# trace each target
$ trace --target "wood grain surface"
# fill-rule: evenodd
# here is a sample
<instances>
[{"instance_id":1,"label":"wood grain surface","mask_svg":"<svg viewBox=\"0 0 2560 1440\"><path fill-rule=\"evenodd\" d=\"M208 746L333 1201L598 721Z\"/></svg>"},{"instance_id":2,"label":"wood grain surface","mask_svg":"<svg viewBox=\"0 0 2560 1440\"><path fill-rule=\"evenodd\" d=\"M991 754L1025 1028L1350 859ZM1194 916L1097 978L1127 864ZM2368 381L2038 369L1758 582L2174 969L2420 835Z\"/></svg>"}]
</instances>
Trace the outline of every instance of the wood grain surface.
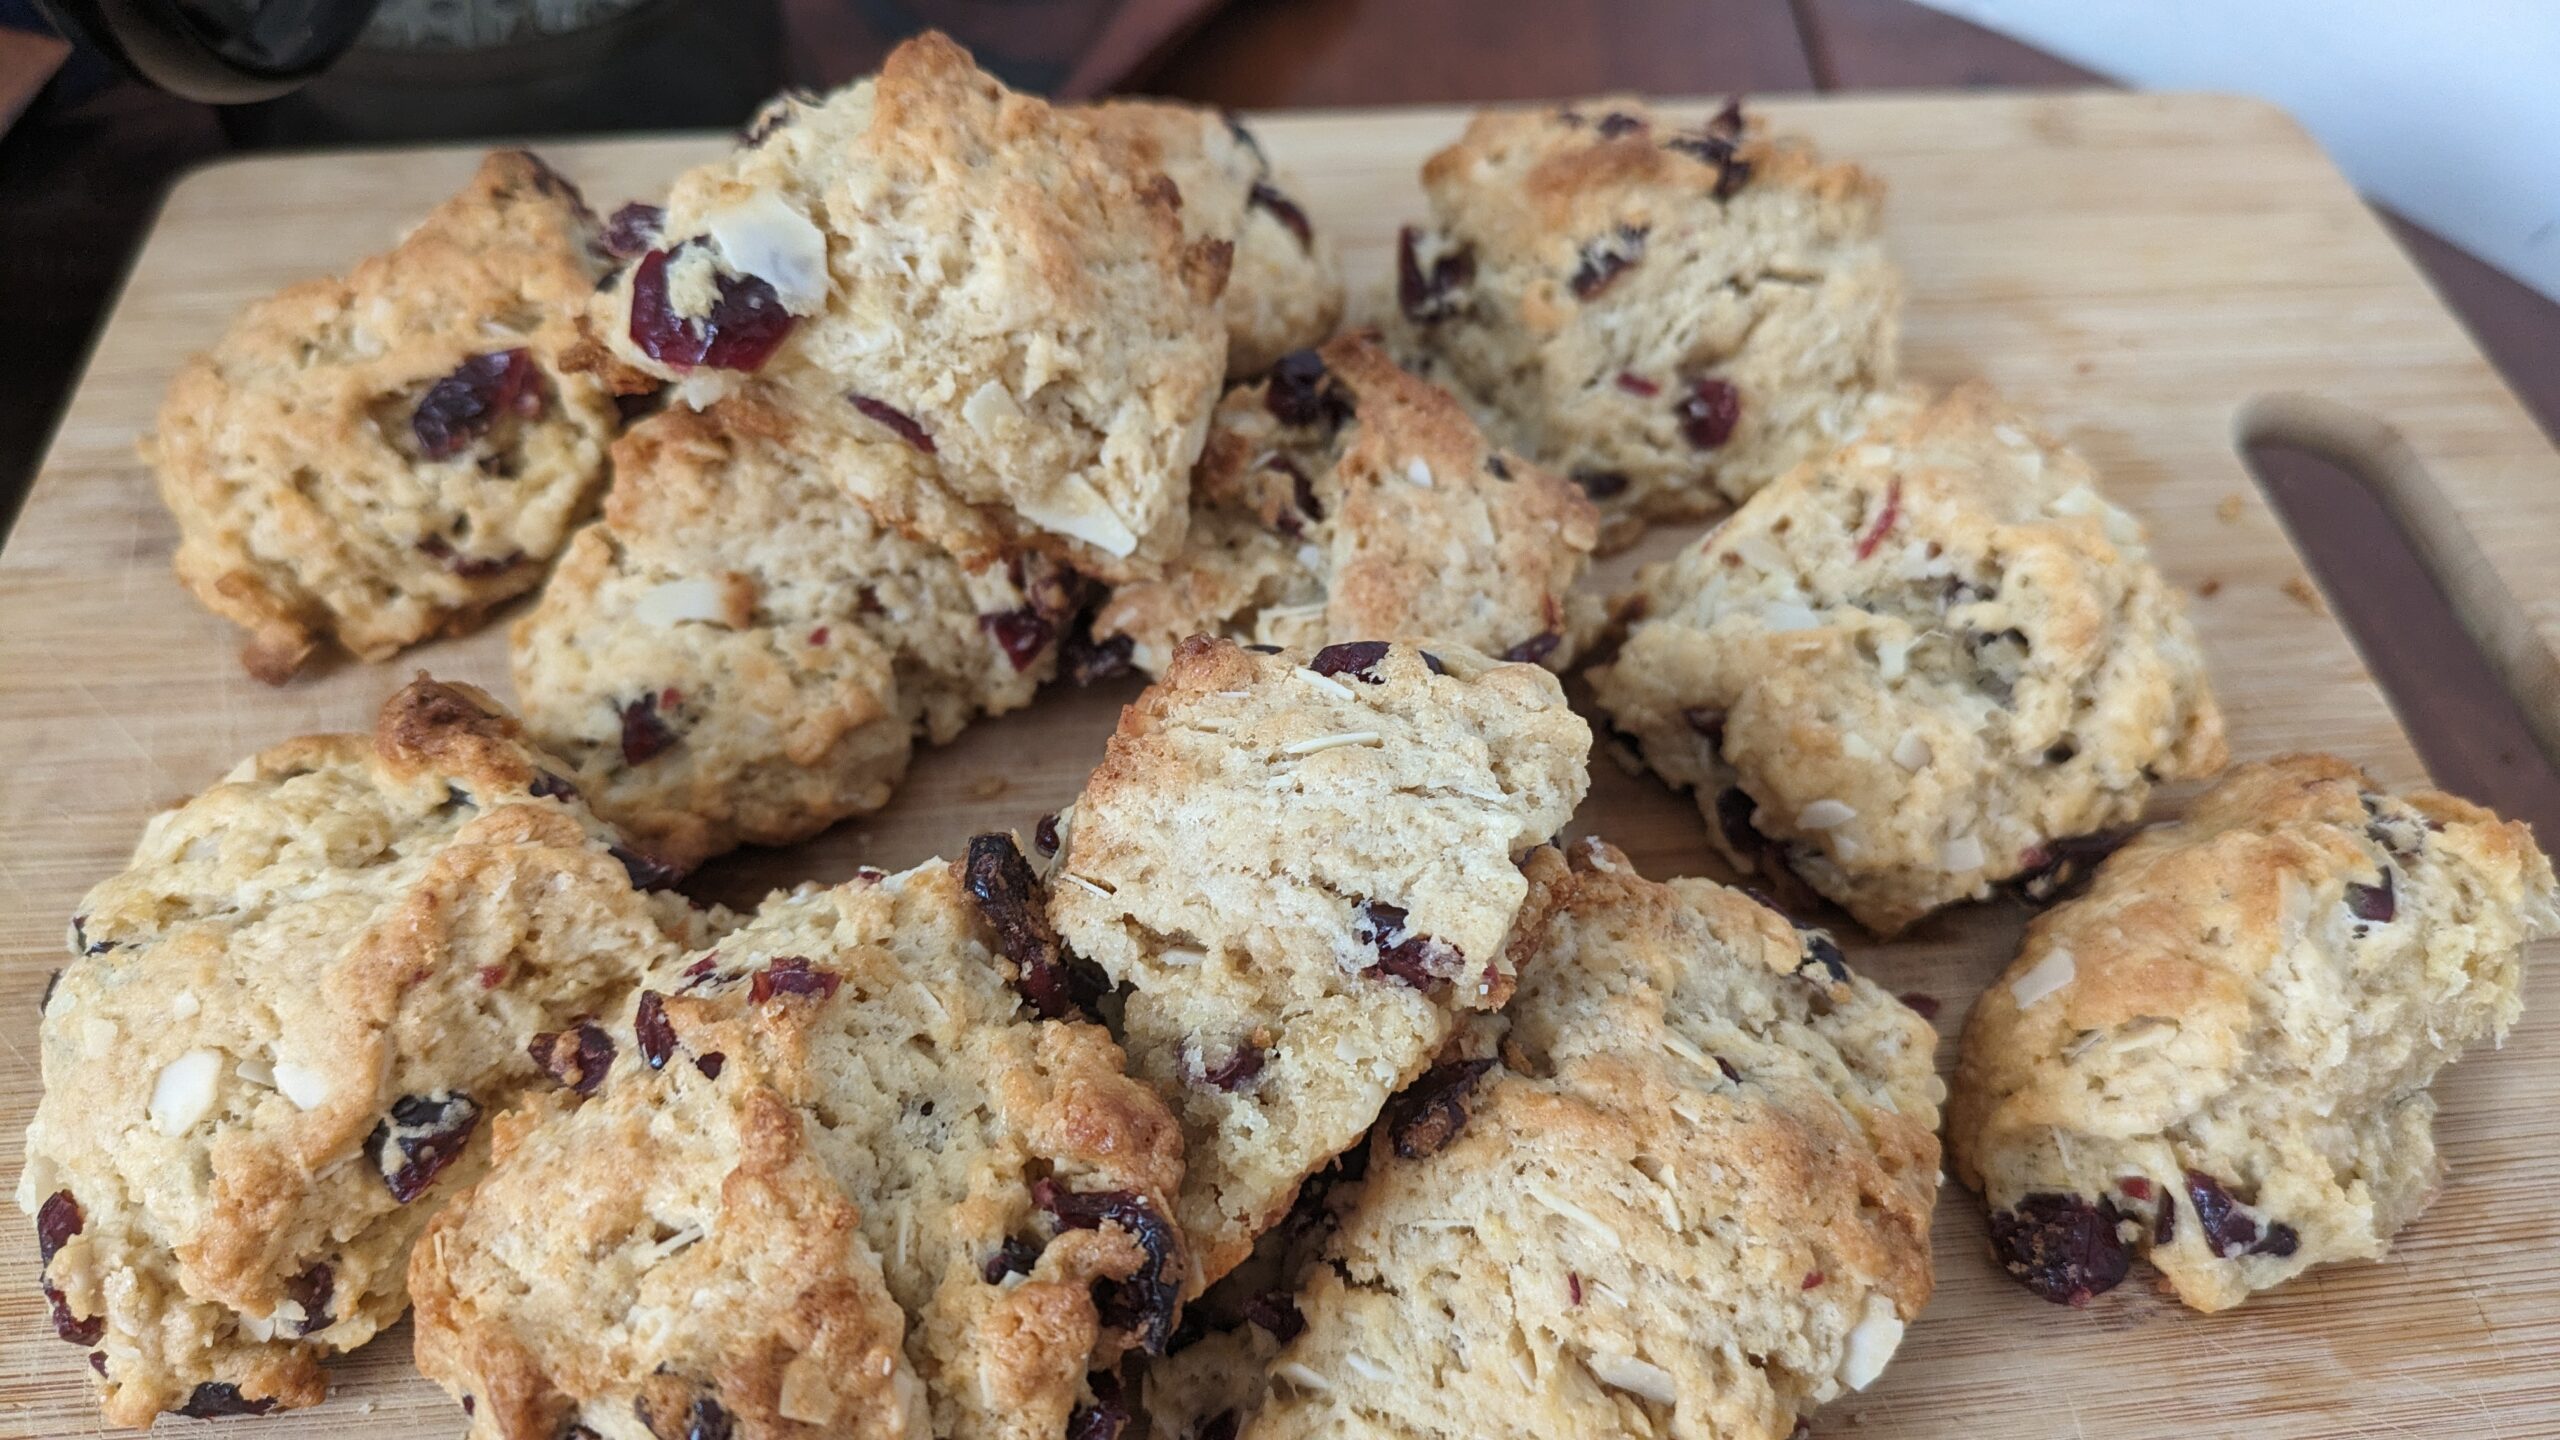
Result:
<instances>
[{"instance_id":1,"label":"wood grain surface","mask_svg":"<svg viewBox=\"0 0 2560 1440\"><path fill-rule=\"evenodd\" d=\"M2087 95L1775 102L1768 111L1888 177L1891 239L1911 278L1908 368L1934 383L1985 375L2067 435L2154 530L2161 562L2191 603L2243 757L2308 746L2345 753L2397 785L2420 779L2418 761L2234 452L2237 437L2261 430L2379 449L2402 512L2430 515L2461 542L2508 561L2554 539L2560 460L2367 211L2290 122L2263 106L2213 97ZM258 293L381 247L470 170L469 151L249 160L203 172L178 188L106 332L0 569L0 886L0 1130L15 1136L33 1104L35 1004L78 896L118 866L147 815L196 791L253 749L305 730L355 728L416 665L506 691L499 635L429 646L388 667L342 666L271 691L236 669L232 632L185 601L166 570L173 537L131 449L176 361ZM2456 1067L2439 1088L2450 1183L2385 1264L2322 1270L2222 1317L2193 1316L2135 1283L2078 1314L2045 1307L1996 1272L1972 1197L1950 1190L1937 1220L1938 1294L1879 1385L1826 1411L1817 1435L1890 1437L2560 1435L2560 1108L2560 1025L2546 951L2537 955L2526 1020L2502 1051ZM769 884L953 852L975 829L1027 825L1074 793L1131 687L1055 695L924 757L890 809L794 851L733 856L700 879L706 894L748 899ZM1260 130L1368 291L1383 277L1395 226L1419 212L1414 167L1461 124L1455 111L1275 117ZM0 1436L92 1433L81 1354L48 1333L26 1226L0 1237ZM1997 903L1951 913L1890 946L1845 936L1852 958L1890 988L1938 997L1947 1035L2013 947L2023 912ZM337 1366L338 1397L320 1411L229 1425L243 1435L446 1436L461 1416L407 1369L405 1329ZM1714 872L1687 802L1601 764L1577 830L1609 835L1653 874ZM562 146L550 156L602 203L645 191L716 142L675 140ZM2485 580L2477 598L2538 615ZM0 1178L15 1184L17 1146L0 1142Z\"/></svg>"}]
</instances>

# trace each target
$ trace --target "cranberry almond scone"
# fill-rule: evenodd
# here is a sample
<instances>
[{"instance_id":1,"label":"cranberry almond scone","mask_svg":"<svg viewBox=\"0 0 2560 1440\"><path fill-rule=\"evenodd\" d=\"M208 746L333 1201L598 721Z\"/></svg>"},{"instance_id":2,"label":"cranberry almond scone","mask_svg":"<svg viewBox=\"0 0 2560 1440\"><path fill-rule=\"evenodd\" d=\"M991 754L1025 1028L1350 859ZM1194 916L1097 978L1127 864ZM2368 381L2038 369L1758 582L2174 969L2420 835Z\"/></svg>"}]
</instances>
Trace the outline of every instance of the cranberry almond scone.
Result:
<instances>
[{"instance_id":1,"label":"cranberry almond scone","mask_svg":"<svg viewBox=\"0 0 2560 1440\"><path fill-rule=\"evenodd\" d=\"M1165 1347L1191 1267L1170 1217L1183 1170L1179 1129L1102 1028L1051 1005L1054 956L1011 959L1025 935L1046 929L1036 877L1008 836L979 836L967 859L773 896L744 928L653 973L629 1017L579 1040L560 1095L502 1120L494 1170L432 1226L413 1263L420 1367L464 1401L475 1440L553 1440L561 1435L773 1437L819 1435L1037 1439L1113 1433L1120 1356Z\"/></svg>"},{"instance_id":2,"label":"cranberry almond scone","mask_svg":"<svg viewBox=\"0 0 2560 1440\"><path fill-rule=\"evenodd\" d=\"M1586 790L1589 733L1550 673L1456 649L1355 641L1305 655L1256 651L1199 636L1178 649L1163 678L1126 709L1101 764L1061 824L1050 902L1060 937L1123 991L1122 1032L1136 1073L1155 1085L1181 1118L1189 1157L1179 1216L1210 1280L1232 1268L1285 1212L1304 1178L1359 1139L1388 1097L1427 1066L1462 1014L1499 1008L1512 987L1511 953L1536 939L1554 854L1541 843L1563 826Z\"/></svg>"},{"instance_id":3,"label":"cranberry almond scone","mask_svg":"<svg viewBox=\"0 0 2560 1440\"><path fill-rule=\"evenodd\" d=\"M1084 572L1113 580L1147 572L1170 555L1182 536L1188 479L1224 374L1225 330L1219 311L1231 242L1184 236L1180 193L1161 173L1129 173L1124 148L1096 134L1090 117L1004 90L947 37L927 33L894 49L879 74L820 101L777 101L734 154L679 177L645 250L598 300L592 320L611 353L590 358L628 383L675 381L678 402L704 406L756 374L794 394L818 455L883 448L910 462L853 464L842 480L884 523L978 565L1029 544Z\"/></svg>"},{"instance_id":4,"label":"cranberry almond scone","mask_svg":"<svg viewBox=\"0 0 2560 1440\"><path fill-rule=\"evenodd\" d=\"M2435 790L2391 797L2342 759L2300 754L2238 769L2195 803L2183 821L2144 833L2105 862L2086 893L2037 919L2013 965L1978 999L1964 1032L1947 1135L1959 1178L1985 1197L1996 1256L2022 1283L2049 1300L2077 1305L2117 1285L2142 1254L2189 1307L2221 1311L2321 1263L2384 1257L2394 1233L2425 1209L2441 1182L2428 1085L2470 1044L2501 1039L2520 1013L2524 945L2560 932L2553 873L2527 827Z\"/></svg>"},{"instance_id":5,"label":"cranberry almond scone","mask_svg":"<svg viewBox=\"0 0 2560 1440\"><path fill-rule=\"evenodd\" d=\"M1083 588L1036 554L972 572L947 553L881 527L799 444L793 412L752 388L698 412L678 405L640 422L614 446L615 475L602 520L576 537L534 610L513 628L513 676L529 729L565 760L587 801L673 867L689 868L740 843L786 844L883 805L906 769L915 737L946 743L974 716L1019 708L1057 667L1057 648ZM871 451L843 463L905 462Z\"/></svg>"},{"instance_id":6,"label":"cranberry almond scone","mask_svg":"<svg viewBox=\"0 0 2560 1440\"><path fill-rule=\"evenodd\" d=\"M389 252L364 261L343 277L305 281L248 308L211 351L192 358L171 383L154 433L140 448L180 529L176 574L198 601L249 632L242 663L262 680L281 684L330 640L371 661L438 634L474 629L495 606L534 587L604 482L606 447L619 423L614 400L594 378L562 368L581 343L580 319L609 263L578 191L529 152L493 152L471 182Z\"/></svg>"},{"instance_id":7,"label":"cranberry almond scone","mask_svg":"<svg viewBox=\"0 0 2560 1440\"><path fill-rule=\"evenodd\" d=\"M1550 472L1491 447L1462 407L1446 391L1398 368L1371 337L1356 333L1282 358L1267 381L1238 388L1220 406L1193 485L1191 527L1184 547L1162 578L1120 586L1094 615L1090 635L1096 646L1125 648L1139 668L1159 674L1183 637L1206 632L1312 651L1332 639L1384 638L1441 641L1562 669L1600 624L1597 600L1572 591L1597 539L1597 512L1576 488Z\"/></svg>"},{"instance_id":8,"label":"cranberry almond scone","mask_svg":"<svg viewBox=\"0 0 2560 1440\"><path fill-rule=\"evenodd\" d=\"M634 889L613 835L558 783L558 770L478 691L421 679L385 705L374 736L310 736L262 752L213 789L152 820L127 872L93 889L72 922L73 959L48 992L42 1025L45 1092L29 1129L18 1203L35 1218L56 1333L89 1350L110 1423L145 1427L162 1411L213 1416L316 1404L325 1388L321 1356L361 1346L403 1312L408 1251L430 1214L486 1161L485 1120L540 1076L525 1047L534 1036L625 1002L644 965L705 942L719 918Z\"/></svg>"},{"instance_id":9,"label":"cranberry almond scone","mask_svg":"<svg viewBox=\"0 0 2560 1440\"><path fill-rule=\"evenodd\" d=\"M1852 165L1823 162L1803 140L1768 136L1732 105L1700 127L1675 127L1633 99L1615 98L1541 110L1486 112L1422 170L1432 222L1404 232L1398 261L1399 342L1485 410L1498 438L1573 476L1601 505L1607 544L1626 544L1650 521L1703 515L1749 495L1858 428L1864 397L1893 383L1902 285L1880 242L1881 183Z\"/></svg>"},{"instance_id":10,"label":"cranberry almond scone","mask_svg":"<svg viewBox=\"0 0 2560 1440\"><path fill-rule=\"evenodd\" d=\"M1446 1059L1388 1107L1362 1183L1288 1307L1253 1384L1159 1388L1181 1440L1362 1435L1414 1440L1683 1435L1789 1440L1818 1406L1874 1382L1933 1288L1927 1226L1938 1183L1936 1036L1926 1021L1844 966L1836 945L1743 893L1701 880L1646 881L1605 843L1570 846L1572 874L1557 887L1543 942L1526 956L1498 1054ZM1194 1417L1202 1398L1242 1409Z\"/></svg>"},{"instance_id":11,"label":"cranberry almond scone","mask_svg":"<svg viewBox=\"0 0 2560 1440\"><path fill-rule=\"evenodd\" d=\"M2175 595L2148 558L2140 524L2101 495L2091 467L1978 385L1967 385L1932 403L1893 402L1867 435L1762 491L1702 541L1638 575L1633 627L1613 663L1592 672L1594 699L1656 774L1693 793L1720 849L1775 883L1795 876L1887 935L1943 906L2052 865L2077 839L2134 822L2156 781L2210 775L2226 761L2223 726L2194 636Z\"/></svg>"}]
</instances>

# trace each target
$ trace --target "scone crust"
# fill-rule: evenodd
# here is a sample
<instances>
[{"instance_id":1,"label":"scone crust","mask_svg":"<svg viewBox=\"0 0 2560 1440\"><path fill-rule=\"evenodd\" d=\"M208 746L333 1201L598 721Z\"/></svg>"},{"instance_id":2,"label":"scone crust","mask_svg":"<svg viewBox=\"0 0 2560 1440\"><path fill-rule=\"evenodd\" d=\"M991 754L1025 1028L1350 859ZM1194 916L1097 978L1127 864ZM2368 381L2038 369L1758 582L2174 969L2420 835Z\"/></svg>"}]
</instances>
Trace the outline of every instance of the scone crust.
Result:
<instances>
[{"instance_id":1,"label":"scone crust","mask_svg":"<svg viewBox=\"0 0 2560 1440\"><path fill-rule=\"evenodd\" d=\"M1959 1178L1985 1195L2010 1268L2047 1297L2079 1303L2121 1278L2128 1255L2145 1252L2182 1301L2218 1311L2323 1261L2377 1258L2434 1194L2438 1178L2427 1084L2469 1044L2501 1037L2520 1012L2522 946L2555 930L2553 873L2525 826L2438 791L2388 796L2345 760L2299 754L2239 768L2196 802L2182 821L2144 833L2103 865L2087 893L2038 918L2014 964L1977 1001L1964 1033L1948 1135ZM2104 1275L2038 1261L2049 1233L2077 1226L2094 1235ZM2232 1209L2200 1224L2198 1203Z\"/></svg>"},{"instance_id":2,"label":"scone crust","mask_svg":"<svg viewBox=\"0 0 2560 1440\"><path fill-rule=\"evenodd\" d=\"M773 297L797 319L757 375L795 392L812 425L832 422L819 454L886 446L902 461L849 467L844 482L887 524L980 565L1021 544L1043 549L1082 572L1116 580L1158 567L1181 540L1188 480L1224 370L1225 327L1219 313L1230 243L1184 236L1179 190L1160 173L1130 173L1084 115L1006 90L945 36L928 32L892 50L879 73L820 102L780 101L742 148L675 181L655 256L664 256L666 303L678 317L706 314L721 283L766 282L715 238L721 231L810 252L810 274ZM634 342L633 310L652 259L646 256L597 299L593 323L616 363L678 384L679 403L706 404L744 383L738 370L680 367L653 358Z\"/></svg>"},{"instance_id":3,"label":"scone crust","mask_svg":"<svg viewBox=\"0 0 2560 1440\"><path fill-rule=\"evenodd\" d=\"M1097 641L1125 637L1138 668L1159 674L1182 639L1199 632L1311 651L1330 641L1385 638L1448 643L1563 669L1599 627L1599 605L1573 589L1597 541L1597 511L1576 486L1517 455L1499 451L1449 392L1398 367L1372 335L1355 332L1287 360L1284 375L1236 389L1221 403L1193 483L1193 519L1184 548L1162 578L1118 587L1091 622Z\"/></svg>"},{"instance_id":4,"label":"scone crust","mask_svg":"<svg viewBox=\"0 0 2560 1440\"><path fill-rule=\"evenodd\" d=\"M1642 572L1624 607L1637 618L1613 664L1592 671L1594 699L1657 775L1694 793L1714 839L1736 863L1775 879L1799 878L1881 934L2051 861L2054 843L2132 823L2156 781L2213 774L2228 755L2201 653L2178 598L2148 558L2141 525L2105 499L2089 466L1982 387L1968 384L1931 403L1902 398L1883 408L1874 430L1762 492L1699 543Z\"/></svg>"},{"instance_id":5,"label":"scone crust","mask_svg":"<svg viewBox=\"0 0 2560 1440\"><path fill-rule=\"evenodd\" d=\"M1701 126L1680 127L1627 96L1538 110L1484 112L1422 171L1432 222L1407 243L1399 298L1402 342L1483 407L1499 437L1584 482L1600 502L1609 545L1629 542L1649 521L1707 514L1752 493L1852 433L1864 395L1893 383L1902 282L1879 242L1883 184L1852 164L1825 162L1800 138L1771 136L1733 111ZM1718 420L1692 418L1722 399L1727 386L1739 407Z\"/></svg>"},{"instance_id":6,"label":"scone crust","mask_svg":"<svg viewBox=\"0 0 2560 1440\"><path fill-rule=\"evenodd\" d=\"M160 1411L248 1401L282 1408L318 1402L324 1387L319 1357L361 1345L402 1313L407 1249L430 1213L485 1163L485 1124L534 1077L525 1041L568 1015L616 1004L652 955L675 955L711 934L718 918L632 889L615 835L550 783L559 766L525 744L514 722L470 687L419 680L387 703L374 736L313 736L264 751L215 788L152 820L127 872L93 889L73 922L73 958L48 997L43 1025L46 1092L29 1130L19 1202L29 1214L74 1207L78 1224L44 1269L69 1329L89 1328L110 1422L145 1426Z\"/></svg>"},{"instance_id":7,"label":"scone crust","mask_svg":"<svg viewBox=\"0 0 2560 1440\"><path fill-rule=\"evenodd\" d=\"M527 151L501 151L397 246L338 277L302 282L246 309L212 350L190 359L173 380L143 453L180 530L177 577L202 604L249 632L242 660L259 679L281 683L328 641L376 661L433 635L471 630L498 604L531 588L595 500L619 415L604 385L562 363L581 343L580 320L606 263L592 247L596 223L573 187ZM523 349L533 372L516 405L444 459L430 458L411 425L421 399L468 362Z\"/></svg>"}]
</instances>

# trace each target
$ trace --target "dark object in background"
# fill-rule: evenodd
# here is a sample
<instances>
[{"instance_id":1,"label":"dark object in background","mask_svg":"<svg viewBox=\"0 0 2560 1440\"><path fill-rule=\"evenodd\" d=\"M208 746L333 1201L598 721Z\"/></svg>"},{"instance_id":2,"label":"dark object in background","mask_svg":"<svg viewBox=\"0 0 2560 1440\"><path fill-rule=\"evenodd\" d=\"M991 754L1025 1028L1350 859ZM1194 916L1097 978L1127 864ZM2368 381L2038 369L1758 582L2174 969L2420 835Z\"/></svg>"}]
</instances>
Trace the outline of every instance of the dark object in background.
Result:
<instances>
[{"instance_id":1,"label":"dark object in background","mask_svg":"<svg viewBox=\"0 0 2560 1440\"><path fill-rule=\"evenodd\" d=\"M297 87L338 59L363 31L380 0L43 0L67 35L81 37L137 75L172 94L209 103L234 104L269 99Z\"/></svg>"}]
</instances>

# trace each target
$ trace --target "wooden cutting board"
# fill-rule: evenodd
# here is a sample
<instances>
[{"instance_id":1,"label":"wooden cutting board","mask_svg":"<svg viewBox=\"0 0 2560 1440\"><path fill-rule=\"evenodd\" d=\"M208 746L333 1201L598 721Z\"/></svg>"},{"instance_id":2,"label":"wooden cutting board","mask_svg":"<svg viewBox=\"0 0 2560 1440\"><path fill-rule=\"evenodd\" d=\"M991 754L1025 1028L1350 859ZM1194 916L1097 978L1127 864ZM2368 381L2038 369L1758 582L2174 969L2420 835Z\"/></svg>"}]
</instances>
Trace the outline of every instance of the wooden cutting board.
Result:
<instances>
[{"instance_id":1,"label":"wooden cutting board","mask_svg":"<svg viewBox=\"0 0 2560 1440\"><path fill-rule=\"evenodd\" d=\"M2423 779L2415 754L2235 454L2239 434L2283 434L2343 446L2372 462L2483 639L2521 679L2559 674L2539 636L2560 630L2560 459L2314 144L2275 110L2224 97L2083 95L1772 101L1769 113L1889 178L1892 242L1910 276L1907 368L1932 383L1985 375L2067 435L2154 530L2160 561L2191 602L2243 758L2314 746L2345 754L2397 785ZM239 671L233 632L187 602L167 571L174 536L131 449L175 364L254 296L382 247L470 171L473 152L436 150L249 160L210 168L179 186L143 254L0 565L0 1128L0 1179L15 1186L18 1135L37 1097L35 1003L83 890L118 868L148 815L199 790L252 750L303 731L356 728L416 666L508 692L498 631L268 689ZM1882 1382L1826 1412L1816 1434L1869 1437L2560 1435L2560 1002L2540 951L2525 1020L2500 1053L2475 1056L2440 1084L2449 1184L2387 1263L2317 1271L2230 1314L2192 1316L2135 1281L2078 1314L2045 1306L1997 1272L1972 1197L1951 1188L1937 1219L1938 1293ZM1027 825L1074 794L1132 686L1054 696L923 757L892 807L796 851L732 857L702 877L707 894L749 900L766 884L953 852L975 830ZM1398 225L1420 213L1415 168L1462 125L1455 110L1274 117L1259 128L1311 211L1343 244L1357 293L1379 286ZM27 1226L0 1228L0 1435L92 1434L82 1354L49 1334ZM1945 916L1890 946L1844 935L1853 959L1889 988L1939 997L1945 1034L2011 953L2024 913L1999 902ZM408 1368L405 1328L337 1366L337 1397L321 1410L224 1426L237 1435L454 1436L462 1416ZM1601 762L1577 829L1609 835L1655 875L1715 872L1688 804ZM649 191L719 142L676 138L547 147L600 206ZM2560 685L2527 693L2546 735L2560 735Z\"/></svg>"}]
</instances>

